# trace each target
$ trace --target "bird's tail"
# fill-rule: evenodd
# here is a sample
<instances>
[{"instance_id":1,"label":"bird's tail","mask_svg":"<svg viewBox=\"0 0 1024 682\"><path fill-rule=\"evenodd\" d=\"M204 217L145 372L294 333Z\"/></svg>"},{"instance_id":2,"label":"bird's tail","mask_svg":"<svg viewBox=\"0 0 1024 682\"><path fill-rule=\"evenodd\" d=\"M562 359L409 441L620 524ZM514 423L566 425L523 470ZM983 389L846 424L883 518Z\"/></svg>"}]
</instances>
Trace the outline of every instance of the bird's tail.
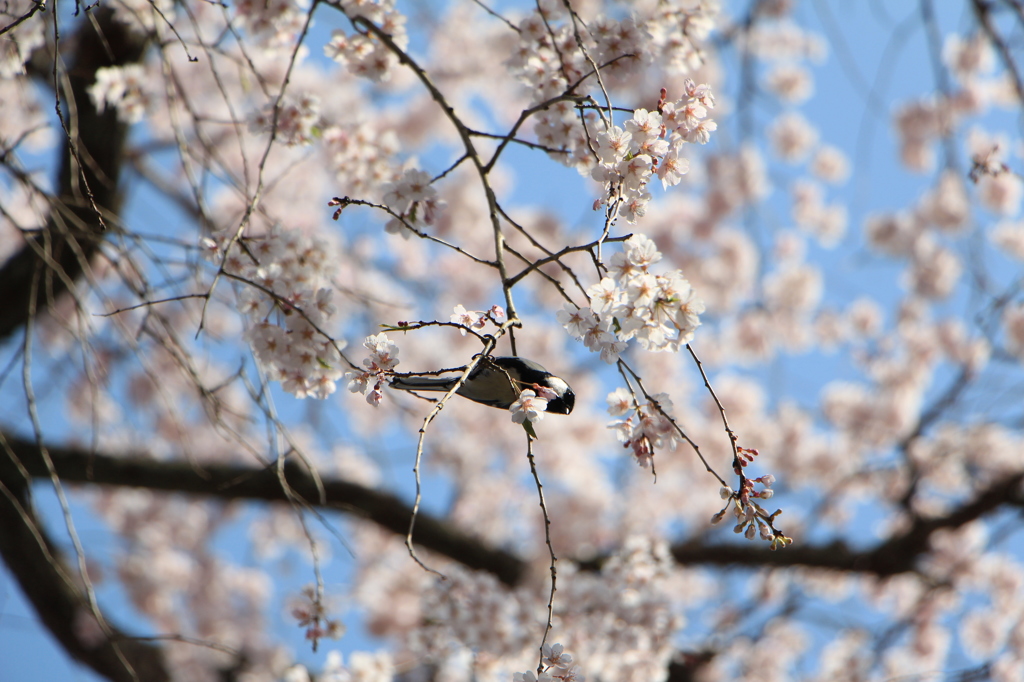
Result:
<instances>
[{"instance_id":1,"label":"bird's tail","mask_svg":"<svg viewBox=\"0 0 1024 682\"><path fill-rule=\"evenodd\" d=\"M447 392L456 384L458 378L413 377L396 377L392 380L391 387L411 391L424 391Z\"/></svg>"}]
</instances>

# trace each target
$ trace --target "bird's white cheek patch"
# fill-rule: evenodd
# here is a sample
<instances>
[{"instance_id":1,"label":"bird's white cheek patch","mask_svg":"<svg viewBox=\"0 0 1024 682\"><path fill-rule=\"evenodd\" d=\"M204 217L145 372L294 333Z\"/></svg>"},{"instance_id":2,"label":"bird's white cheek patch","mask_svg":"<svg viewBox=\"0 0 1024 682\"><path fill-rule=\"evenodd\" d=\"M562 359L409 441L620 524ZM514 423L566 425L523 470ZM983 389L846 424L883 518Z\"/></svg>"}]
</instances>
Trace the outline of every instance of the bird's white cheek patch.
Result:
<instances>
[{"instance_id":1,"label":"bird's white cheek patch","mask_svg":"<svg viewBox=\"0 0 1024 682\"><path fill-rule=\"evenodd\" d=\"M561 398L569 389L568 385L564 380L553 376L546 379L546 384Z\"/></svg>"}]
</instances>

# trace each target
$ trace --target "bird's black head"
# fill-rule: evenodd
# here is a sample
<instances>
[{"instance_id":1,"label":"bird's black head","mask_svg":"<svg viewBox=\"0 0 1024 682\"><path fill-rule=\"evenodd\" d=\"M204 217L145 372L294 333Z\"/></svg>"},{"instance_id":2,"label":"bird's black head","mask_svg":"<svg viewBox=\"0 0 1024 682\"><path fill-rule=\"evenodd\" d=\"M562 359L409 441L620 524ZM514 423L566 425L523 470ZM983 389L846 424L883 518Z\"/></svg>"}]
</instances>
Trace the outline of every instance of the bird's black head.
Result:
<instances>
[{"instance_id":1,"label":"bird's black head","mask_svg":"<svg viewBox=\"0 0 1024 682\"><path fill-rule=\"evenodd\" d=\"M571 388L567 388L561 396L548 402L546 410L548 412L567 415L571 413L573 409L575 401L575 395Z\"/></svg>"}]
</instances>

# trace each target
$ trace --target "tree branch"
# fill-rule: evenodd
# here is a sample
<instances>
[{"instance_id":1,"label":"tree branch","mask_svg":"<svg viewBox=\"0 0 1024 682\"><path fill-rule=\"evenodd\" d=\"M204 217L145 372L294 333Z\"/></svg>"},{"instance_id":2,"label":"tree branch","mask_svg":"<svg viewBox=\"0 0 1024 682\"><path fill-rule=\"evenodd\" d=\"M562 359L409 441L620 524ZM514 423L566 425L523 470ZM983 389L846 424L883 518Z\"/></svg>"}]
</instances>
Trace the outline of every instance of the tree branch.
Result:
<instances>
[{"instance_id":1,"label":"tree branch","mask_svg":"<svg viewBox=\"0 0 1024 682\"><path fill-rule=\"evenodd\" d=\"M111 625L105 617L106 627L101 629L82 587L72 577L31 506L29 499L29 478L12 463L9 451L0 451L0 555L45 626L71 656L96 672L116 682L164 681L170 679L160 648L132 638ZM36 464L43 464L37 448Z\"/></svg>"},{"instance_id":2,"label":"tree branch","mask_svg":"<svg viewBox=\"0 0 1024 682\"><path fill-rule=\"evenodd\" d=\"M916 519L908 530L867 550L856 550L840 539L826 545L794 545L778 552L742 543L705 544L699 541L676 543L672 548L673 557L681 565L732 565L754 567L804 567L872 574L882 578L915 570L918 559L927 551L931 534L943 528L958 528L1005 505L1024 505L1021 489L1024 472L1004 477L979 493L972 501L937 519ZM219 464L199 467L185 461L154 461L141 453L117 457L93 453L79 448L46 446L59 476L67 482L134 487L224 498L287 502L287 497L274 469ZM519 584L526 572L526 561L507 551L491 548L440 518L421 514L417 521L416 543L473 569L489 572L511 587ZM399 536L405 536L413 509L395 495L339 479L323 478L326 506L371 521ZM21 465L32 478L49 476L36 443L2 434L18 462L13 462L6 456L0 457L0 480L6 480L5 470ZM314 478L295 464L285 466L286 480L293 492L315 505L319 495ZM578 562L584 569L598 570L608 556Z\"/></svg>"},{"instance_id":3,"label":"tree branch","mask_svg":"<svg viewBox=\"0 0 1024 682\"><path fill-rule=\"evenodd\" d=\"M70 119L69 137L63 147L57 197L51 206L47 225L0 267L0 340L6 339L25 324L30 309L46 310L81 277L105 237L106 223L119 212L121 199L118 189L118 181L124 160L128 126L119 120L115 108L98 112L87 92L99 68L125 65L139 61L144 53L147 39L115 19L111 9L99 8L90 11L96 22L84 21L77 35L72 67L67 74ZM44 271L37 288L30 285L40 268ZM32 306L29 299L34 289L36 293Z\"/></svg>"},{"instance_id":4,"label":"tree branch","mask_svg":"<svg viewBox=\"0 0 1024 682\"><path fill-rule=\"evenodd\" d=\"M1001 479L979 493L974 499L944 516L931 519L916 518L908 530L866 550L856 550L840 539L825 545L802 545L798 543L781 550L775 551L748 543L726 543L710 545L699 541L675 543L670 550L679 565L731 565L755 568L777 567L782 568L805 567L869 574L882 578L916 570L917 562L928 549L930 537L938 530L958 528L1006 505L1024 506L1024 494L1021 490L1024 473L1016 473ZM583 567L597 571L607 558L603 556L582 563Z\"/></svg>"},{"instance_id":5,"label":"tree branch","mask_svg":"<svg viewBox=\"0 0 1024 682\"><path fill-rule=\"evenodd\" d=\"M257 468L238 465L198 465L184 461L155 461L143 453L114 457L72 447L56 447L47 445L47 450L62 481L128 487L135 487L236 500L260 500L272 502L288 502L289 498L282 486L275 467ZM473 569L489 572L509 586L516 586L525 576L527 563L507 551L492 548L441 519L420 512L417 518L415 539L416 543ZM393 494L368 488L345 480L321 477L327 506L372 522L402 537L407 533L412 512L412 507ZM32 477L49 478L39 447L35 443L6 434L0 434L9 443L9 454L0 453L0 481L20 466ZM284 468L286 480L292 494L300 496L312 505L319 504L320 495L314 477L298 466L289 462Z\"/></svg>"}]
</instances>

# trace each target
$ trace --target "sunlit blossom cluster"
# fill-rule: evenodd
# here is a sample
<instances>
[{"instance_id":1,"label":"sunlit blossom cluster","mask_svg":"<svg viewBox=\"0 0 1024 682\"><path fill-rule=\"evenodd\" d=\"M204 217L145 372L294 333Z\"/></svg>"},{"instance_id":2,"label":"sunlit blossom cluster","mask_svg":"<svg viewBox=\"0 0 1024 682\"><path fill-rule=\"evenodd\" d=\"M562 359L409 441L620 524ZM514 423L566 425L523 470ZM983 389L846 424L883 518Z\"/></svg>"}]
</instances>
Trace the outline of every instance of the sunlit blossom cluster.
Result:
<instances>
[{"instance_id":1,"label":"sunlit blossom cluster","mask_svg":"<svg viewBox=\"0 0 1024 682\"><path fill-rule=\"evenodd\" d=\"M917 205L917 214L925 224L933 227L940 233L948 235L958 235L968 226L970 219L970 199L964 178L954 171L946 170L941 173L935 186L922 195Z\"/></svg>"},{"instance_id":2,"label":"sunlit blossom cluster","mask_svg":"<svg viewBox=\"0 0 1024 682\"><path fill-rule=\"evenodd\" d=\"M518 45L505 62L509 71L523 82L529 90L532 104L539 104L559 97L568 91L569 87L581 81L591 68L576 42L573 27L564 20L565 11L561 3L547 0L538 4L538 10L529 14L518 24ZM589 150L583 120L589 125L598 119L593 112L581 113L570 99L554 102L533 117L533 126L538 142L553 152L552 156L567 165L589 164ZM610 20L601 19L601 29L606 36L612 33ZM595 49L591 42L588 47Z\"/></svg>"},{"instance_id":3,"label":"sunlit blossom cluster","mask_svg":"<svg viewBox=\"0 0 1024 682\"><path fill-rule=\"evenodd\" d=\"M1008 306L1003 315L1003 325L1006 335L1006 346L1008 351L1015 356L1024 360L1024 304L1015 304Z\"/></svg>"},{"instance_id":4,"label":"sunlit blossom cluster","mask_svg":"<svg viewBox=\"0 0 1024 682\"><path fill-rule=\"evenodd\" d=\"M689 169L689 162L682 154L686 143L705 144L717 126L708 116L708 110L714 107L714 100L709 87L686 80L684 97L672 102L661 102L660 111L634 110L633 117L625 122L625 129L614 126L598 134L596 147L599 163L591 172L593 178L604 185L603 203L620 207L628 222L634 223L645 214L646 208L652 197L647 189L649 181L656 175L665 187L677 185Z\"/></svg>"},{"instance_id":5,"label":"sunlit blossom cluster","mask_svg":"<svg viewBox=\"0 0 1024 682\"><path fill-rule=\"evenodd\" d=\"M895 114L895 127L900 137L901 145L900 153L903 164L909 169L921 172L931 169L935 162L935 153L932 145L950 123L944 118L936 102L920 100L904 104Z\"/></svg>"},{"instance_id":6,"label":"sunlit blossom cluster","mask_svg":"<svg viewBox=\"0 0 1024 682\"><path fill-rule=\"evenodd\" d=\"M935 165L935 144L940 137L952 135L970 116L983 113L994 105L1005 104L1018 98L1017 94L1003 94L1007 87L1005 76L992 76L993 50L988 40L980 34L967 37L948 35L942 56L957 84L957 89L948 89L939 95L911 100L898 107L894 116L896 129L901 143L900 155L905 167L918 172L930 170ZM1005 215L1015 203L1002 196L1007 193L1012 197L1018 195L1017 182L1010 178L1002 178L995 180L986 180L984 184L993 184L988 197L982 192L982 201L992 210ZM976 148L971 150L972 156L978 152Z\"/></svg>"},{"instance_id":7,"label":"sunlit blossom cluster","mask_svg":"<svg viewBox=\"0 0 1024 682\"><path fill-rule=\"evenodd\" d=\"M481 330L490 322L495 323L499 323L505 319L506 315L505 311L501 306L495 305L486 311L469 311L461 304L456 305L450 318L450 322L475 330ZM459 330L464 337L468 333L466 329Z\"/></svg>"},{"instance_id":8,"label":"sunlit blossom cluster","mask_svg":"<svg viewBox=\"0 0 1024 682\"><path fill-rule=\"evenodd\" d=\"M399 141L394 131L380 128L379 122L360 121L353 123L327 125L323 130L321 139L331 167L335 173L335 181L338 187L345 187L351 196L376 196L386 184L393 181L396 163L394 159L399 149Z\"/></svg>"},{"instance_id":9,"label":"sunlit blossom cluster","mask_svg":"<svg viewBox=\"0 0 1024 682\"><path fill-rule=\"evenodd\" d=\"M296 664L287 669L283 677L282 682L319 682L394 682L396 671L396 667L390 653L386 651L370 652L357 651L349 654L347 665L341 653L335 650L328 653L323 666L312 676L305 665Z\"/></svg>"},{"instance_id":10,"label":"sunlit blossom cluster","mask_svg":"<svg viewBox=\"0 0 1024 682\"><path fill-rule=\"evenodd\" d=\"M849 175L849 162L845 154L837 148L830 145L821 145L818 149L813 158L811 165L812 172L815 176L828 183L839 184L845 182Z\"/></svg>"},{"instance_id":11,"label":"sunlit blossom cluster","mask_svg":"<svg viewBox=\"0 0 1024 682\"><path fill-rule=\"evenodd\" d=\"M784 63L775 66L766 77L767 83L774 94L787 103L798 104L807 100L813 93L813 80L809 71L801 65Z\"/></svg>"},{"instance_id":12,"label":"sunlit blossom cluster","mask_svg":"<svg viewBox=\"0 0 1024 682\"><path fill-rule=\"evenodd\" d=\"M246 31L252 39L261 43L269 50L287 50L300 33L304 25L309 4L309 0L240 0L233 5L238 25Z\"/></svg>"},{"instance_id":13,"label":"sunlit blossom cluster","mask_svg":"<svg viewBox=\"0 0 1024 682\"><path fill-rule=\"evenodd\" d=\"M943 47L943 60L957 79L965 81L976 75L983 75L989 73L995 65L995 55L991 43L979 32L969 36L954 34L948 36Z\"/></svg>"},{"instance_id":14,"label":"sunlit blossom cluster","mask_svg":"<svg viewBox=\"0 0 1024 682\"><path fill-rule=\"evenodd\" d=\"M653 58L665 64L666 69L669 73L690 74L699 69L706 63L705 42L719 21L721 9L719 0L697 0L688 2L671 2L657 3L652 15L644 27L651 35L651 41L657 48L657 56Z\"/></svg>"},{"instance_id":15,"label":"sunlit blossom cluster","mask_svg":"<svg viewBox=\"0 0 1024 682\"><path fill-rule=\"evenodd\" d=\"M348 388L350 392L364 394L368 403L374 406L378 406L383 398L383 388L388 384L389 378L400 361L398 358L399 348L394 342L390 341L385 333L368 336L364 341L364 347L370 351L369 356L363 360L364 370L353 370L345 373L345 377L348 382Z\"/></svg>"},{"instance_id":16,"label":"sunlit blossom cluster","mask_svg":"<svg viewBox=\"0 0 1024 682\"><path fill-rule=\"evenodd\" d=\"M205 256L217 263L222 263L224 271L238 281L238 308L251 324L245 336L261 366L270 381L280 381L286 391L300 398L309 396L324 398L336 390L336 382L343 374L341 352L345 344L332 340L325 328L336 311L332 289L327 286L335 270L326 243L305 236L295 231L274 228L262 238L244 238L245 248L225 237L204 240Z\"/></svg>"},{"instance_id":17,"label":"sunlit blossom cluster","mask_svg":"<svg viewBox=\"0 0 1024 682\"><path fill-rule=\"evenodd\" d=\"M784 13L780 12L776 20L757 23L751 30L744 35L743 48L755 55L768 61L794 61L808 58L815 61L823 59L827 52L827 44L823 37L800 26Z\"/></svg>"},{"instance_id":18,"label":"sunlit blossom cluster","mask_svg":"<svg viewBox=\"0 0 1024 682\"><path fill-rule=\"evenodd\" d=\"M689 283L678 270L661 275L650 273L650 266L661 260L662 256L653 241L641 234L635 234L623 243L623 250L612 255L608 268L609 275L587 290L591 305L580 309L568 304L558 314L558 319L570 334L609 363L614 363L634 338L643 349L651 351L676 351L691 340L700 322L699 316L704 310L704 304L695 294Z\"/></svg>"},{"instance_id":19,"label":"sunlit blossom cluster","mask_svg":"<svg viewBox=\"0 0 1024 682\"><path fill-rule=\"evenodd\" d=\"M117 110L119 118L128 123L137 123L143 119L149 102L149 97L145 84L147 80L144 66L136 64L119 67L105 67L97 70L95 82L89 87L89 95L100 110L104 110L109 107Z\"/></svg>"},{"instance_id":20,"label":"sunlit blossom cluster","mask_svg":"<svg viewBox=\"0 0 1024 682\"><path fill-rule=\"evenodd\" d=\"M708 215L704 218L708 223L708 229L741 207L754 205L767 196L771 189L764 156L752 145L744 145L730 153L712 154L706 161L709 190L706 201Z\"/></svg>"},{"instance_id":21,"label":"sunlit blossom cluster","mask_svg":"<svg viewBox=\"0 0 1024 682\"><path fill-rule=\"evenodd\" d=\"M798 180L792 184L793 202L792 214L795 224L806 232L814 236L823 247L830 248L836 246L845 234L847 225L847 214L846 207L839 203L827 204L820 184L812 181Z\"/></svg>"},{"instance_id":22,"label":"sunlit blossom cluster","mask_svg":"<svg viewBox=\"0 0 1024 682\"><path fill-rule=\"evenodd\" d=\"M805 160L818 142L818 133L806 118L795 112L788 112L775 120L768 130L768 134L777 155L782 159L791 163L796 163Z\"/></svg>"},{"instance_id":23,"label":"sunlit blossom cluster","mask_svg":"<svg viewBox=\"0 0 1024 682\"><path fill-rule=\"evenodd\" d=\"M992 242L1007 255L1018 261L1024 261L1024 222L1018 221L1002 221L995 226L989 235Z\"/></svg>"},{"instance_id":24,"label":"sunlit blossom cluster","mask_svg":"<svg viewBox=\"0 0 1024 682\"><path fill-rule=\"evenodd\" d=\"M444 202L440 199L428 173L415 169L407 169L398 179L383 185L383 201L394 214L385 224L385 230L392 234L398 234L407 239L416 231L421 231L427 226L435 224L438 219L440 210L444 207Z\"/></svg>"},{"instance_id":25,"label":"sunlit blossom cluster","mask_svg":"<svg viewBox=\"0 0 1024 682\"><path fill-rule=\"evenodd\" d=\"M656 450L665 447L672 449L683 439L672 417L672 401L668 394L663 393L652 396L644 404L639 404L634 394L625 388L619 387L607 396L608 411L611 416L620 418L609 423L609 428L613 429L623 446L630 449L637 463L644 468L651 466Z\"/></svg>"},{"instance_id":26,"label":"sunlit blossom cluster","mask_svg":"<svg viewBox=\"0 0 1024 682\"><path fill-rule=\"evenodd\" d=\"M272 133L285 144L291 146L310 144L319 135L321 127L320 102L318 97L311 95L305 95L296 99L285 98L278 104L273 102L269 103L252 118L251 127L255 132Z\"/></svg>"},{"instance_id":27,"label":"sunlit blossom cluster","mask_svg":"<svg viewBox=\"0 0 1024 682\"><path fill-rule=\"evenodd\" d=\"M392 69L397 62L396 54L377 36L370 32L357 30L351 34L339 29L333 31L330 40L323 48L325 56L347 67L351 73L375 82L389 81ZM377 2L369 0L343 0L340 5L349 18L368 22L378 27L400 49L405 49L409 43L406 28L406 17L397 11L392 0Z\"/></svg>"},{"instance_id":28,"label":"sunlit blossom cluster","mask_svg":"<svg viewBox=\"0 0 1024 682\"><path fill-rule=\"evenodd\" d=\"M978 197L982 204L991 211L999 216L1010 217L1016 216L1020 212L1021 202L1024 197L1024 182L1018 174L1005 170L993 173L986 173L980 176L977 182Z\"/></svg>"},{"instance_id":29,"label":"sunlit blossom cluster","mask_svg":"<svg viewBox=\"0 0 1024 682\"><path fill-rule=\"evenodd\" d=\"M564 651L564 647L560 644L551 644L545 643L542 648L542 665L543 669L538 675L531 671L520 673L514 673L512 678L513 682L585 682L585 677L582 673L579 665L574 665L572 656Z\"/></svg>"},{"instance_id":30,"label":"sunlit blossom cluster","mask_svg":"<svg viewBox=\"0 0 1024 682\"><path fill-rule=\"evenodd\" d=\"M550 643L544 648L542 666L549 681L584 682L585 678L628 680L658 676L673 654L672 634L683 622L672 609L672 563L667 544L639 535L629 538L621 549L609 558L598 574L559 568L559 595L554 604L557 622L565 624L551 633L563 646ZM520 671L537 665L536 629L542 627L547 591L524 588L509 590L490 577L455 567L444 570L446 579L433 581L422 591L418 619L423 625L407 635L406 646L417 658L426 658L456 679L471 669L480 677L493 679L542 680L536 673Z\"/></svg>"},{"instance_id":31,"label":"sunlit blossom cluster","mask_svg":"<svg viewBox=\"0 0 1024 682\"><path fill-rule=\"evenodd\" d=\"M865 354L861 358L870 384L834 380L826 386L822 396L822 413L839 431L851 438L851 446L856 449L885 447L905 435L915 424L935 367L944 360L972 374L984 368L990 357L990 344L986 339L949 320L933 321L925 313L908 306L893 332L878 346L885 351ZM846 318L851 339L877 345L876 335L881 331L878 309L869 302L862 300L851 306Z\"/></svg>"},{"instance_id":32,"label":"sunlit blossom cluster","mask_svg":"<svg viewBox=\"0 0 1024 682\"><path fill-rule=\"evenodd\" d=\"M110 5L119 21L140 33L151 34L177 17L174 0L118 0Z\"/></svg>"},{"instance_id":33,"label":"sunlit blossom cluster","mask_svg":"<svg viewBox=\"0 0 1024 682\"><path fill-rule=\"evenodd\" d=\"M615 152L601 154L595 165L593 131L599 127L598 114L577 107L573 99L560 99L563 95L574 92L582 82L592 86L594 66L600 66L605 83L627 78L653 59L662 59L672 71L688 73L700 66L701 53L698 42L706 37L718 12L718 3L704 0L680 6L661 5L645 20L630 15L619 19L600 15L578 32L579 26L565 20L565 10L560 2L543 2L520 22L518 46L506 63L510 71L529 87L532 104L551 103L532 118L537 140L558 160L585 173L599 173L601 182L610 183L615 172L624 177L630 171L630 182L646 185L646 179L662 161L660 177L666 186L676 184L688 168L686 159L679 155L683 142L705 142L717 126L706 114L715 103L707 85L696 86L687 80L686 93L680 101L664 104L665 127L661 130L661 114L655 114L657 126L648 129L646 119L641 121L635 144L626 144L624 150L618 149L623 130L614 126L599 135L614 137ZM638 202L645 192L641 191L626 199L628 216L643 215ZM627 169L628 156L643 156L631 168ZM638 132L627 122L630 134ZM646 172L640 165L648 161ZM585 45L576 43L581 36Z\"/></svg>"},{"instance_id":34,"label":"sunlit blossom cluster","mask_svg":"<svg viewBox=\"0 0 1024 682\"><path fill-rule=\"evenodd\" d=\"M532 389L523 390L518 398L510 407L511 419L514 423L537 422L543 419L549 401L557 397L552 390L538 387L536 391Z\"/></svg>"},{"instance_id":35,"label":"sunlit blossom cluster","mask_svg":"<svg viewBox=\"0 0 1024 682\"><path fill-rule=\"evenodd\" d=\"M129 600L156 627L194 637L217 637L236 642L260 643L265 622L263 614L273 594L273 582L263 570L250 566L240 566L208 553L209 538L221 522L221 513L211 505L185 504L183 500L139 489L103 490L94 498L93 512L108 523L128 549L117 558L110 572L118 576ZM202 670L216 661L210 652L184 647L168 652L180 670ZM75 629L86 641L99 642L104 636L103 629L85 607L76 618ZM258 666L265 664L274 652L262 646L253 646L253 663ZM183 600L193 606L186 615L179 607Z\"/></svg>"},{"instance_id":36,"label":"sunlit blossom cluster","mask_svg":"<svg viewBox=\"0 0 1024 682\"><path fill-rule=\"evenodd\" d=\"M962 271L961 259L952 251L928 235L916 240L910 261L910 267L905 274L904 283L910 290L927 299L940 299L948 297L956 285Z\"/></svg>"},{"instance_id":37,"label":"sunlit blossom cluster","mask_svg":"<svg viewBox=\"0 0 1024 682\"><path fill-rule=\"evenodd\" d=\"M33 51L44 44L44 24L40 22L29 22L24 28L0 37L0 79L9 79L26 73L25 64L29 59ZM26 12L30 9L31 5L27 0L16 0L5 7L5 18L17 16Z\"/></svg>"}]
</instances>

